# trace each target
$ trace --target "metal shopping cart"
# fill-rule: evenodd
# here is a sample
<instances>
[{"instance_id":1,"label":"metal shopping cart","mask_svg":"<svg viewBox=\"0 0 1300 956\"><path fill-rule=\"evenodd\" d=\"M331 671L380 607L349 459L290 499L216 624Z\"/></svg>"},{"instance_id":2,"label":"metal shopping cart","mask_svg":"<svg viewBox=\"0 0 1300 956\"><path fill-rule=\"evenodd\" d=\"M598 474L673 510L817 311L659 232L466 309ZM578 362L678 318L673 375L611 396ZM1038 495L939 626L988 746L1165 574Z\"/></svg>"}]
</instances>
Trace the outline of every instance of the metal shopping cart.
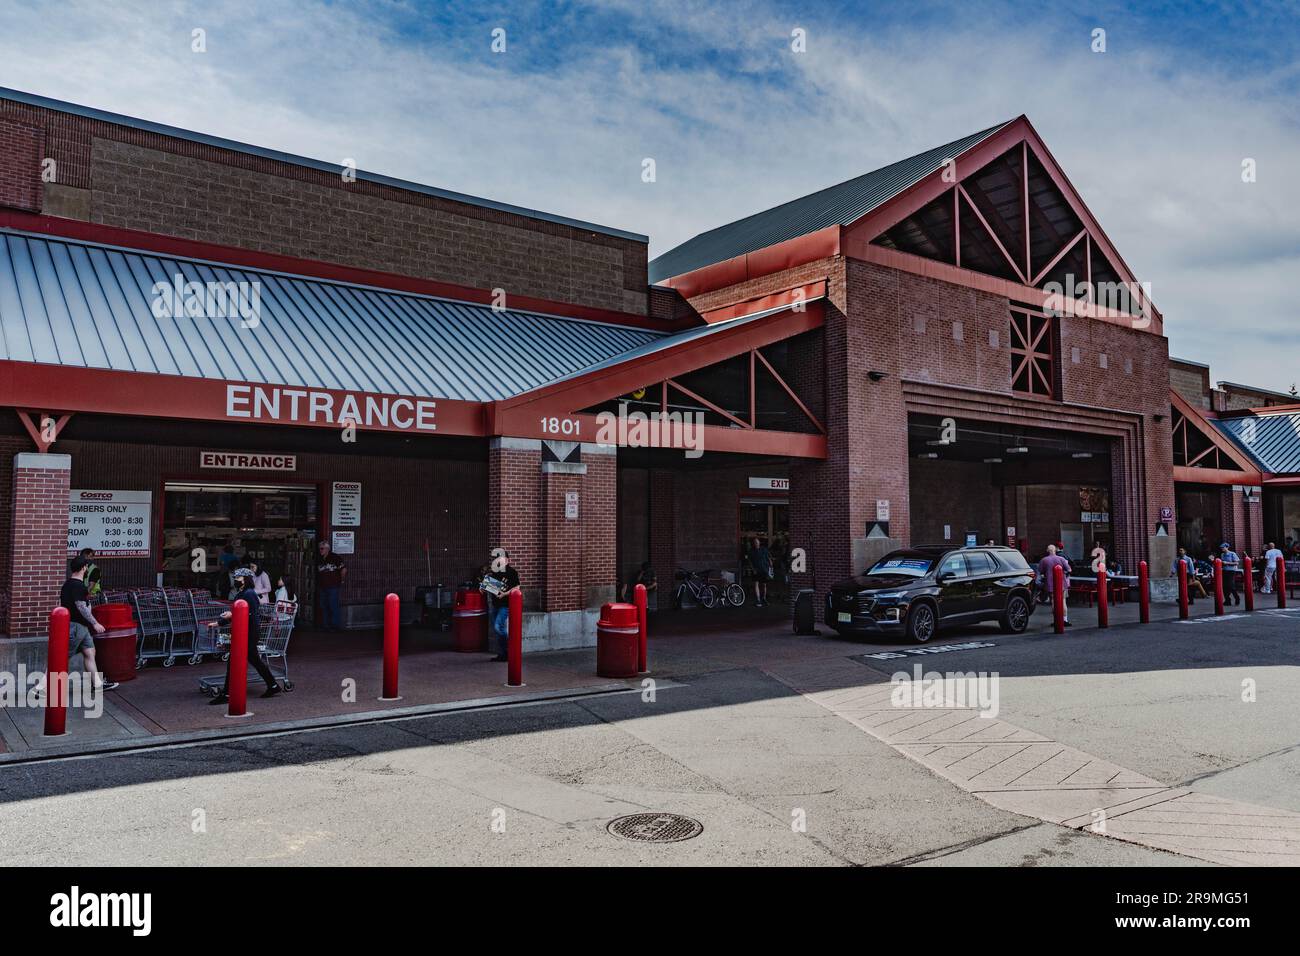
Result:
<instances>
[{"instance_id":1,"label":"metal shopping cart","mask_svg":"<svg viewBox=\"0 0 1300 956\"><path fill-rule=\"evenodd\" d=\"M161 589L168 612L171 630L171 638L168 654L163 666L171 666L177 656L187 657L191 663L197 663L194 659L198 642L198 625L194 612L193 598L190 591L181 588L165 587Z\"/></svg>"},{"instance_id":2,"label":"metal shopping cart","mask_svg":"<svg viewBox=\"0 0 1300 956\"><path fill-rule=\"evenodd\" d=\"M285 691L293 691L294 685L288 674L287 651L299 605L294 602L278 601L274 606L261 604L257 610L257 650L266 662L276 680ZM228 657L230 642L230 619L220 619L209 627L213 645L221 649L224 657ZM215 699L225 692L226 677L224 673L199 679L200 691ZM248 680L261 681L260 676L250 672Z\"/></svg>"},{"instance_id":3,"label":"metal shopping cart","mask_svg":"<svg viewBox=\"0 0 1300 956\"><path fill-rule=\"evenodd\" d=\"M143 667L149 660L162 659L165 666L172 666L175 660L171 650L172 640L172 621L166 600L160 589L141 589L129 592L129 598L138 626L137 668Z\"/></svg>"},{"instance_id":4,"label":"metal shopping cart","mask_svg":"<svg viewBox=\"0 0 1300 956\"><path fill-rule=\"evenodd\" d=\"M188 662L191 666L201 662L205 656L219 656L224 662L229 656L228 646L222 646L219 642L221 615L231 610L231 604L213 599L210 592L194 589L190 589L191 610L196 628L194 644Z\"/></svg>"}]
</instances>

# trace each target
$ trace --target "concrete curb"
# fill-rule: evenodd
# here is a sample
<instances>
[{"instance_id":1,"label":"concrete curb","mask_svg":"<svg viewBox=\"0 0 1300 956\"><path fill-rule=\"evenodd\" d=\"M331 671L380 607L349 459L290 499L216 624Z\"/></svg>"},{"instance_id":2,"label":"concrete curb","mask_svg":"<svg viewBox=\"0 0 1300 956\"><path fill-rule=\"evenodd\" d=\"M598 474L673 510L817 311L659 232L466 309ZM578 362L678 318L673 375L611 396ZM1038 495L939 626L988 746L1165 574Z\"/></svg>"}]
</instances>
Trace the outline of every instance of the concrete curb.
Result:
<instances>
[{"instance_id":1,"label":"concrete curb","mask_svg":"<svg viewBox=\"0 0 1300 956\"><path fill-rule=\"evenodd\" d=\"M357 714L335 715L262 724L171 733L148 737L132 737L0 754L0 767L80 757L125 753L182 745L207 743L371 723L380 723L469 711L484 710L616 694L637 692L641 690L638 677L636 683L625 682L597 685L583 689L560 689L519 696L482 698L362 712ZM656 679L656 690L680 685L670 680Z\"/></svg>"}]
</instances>

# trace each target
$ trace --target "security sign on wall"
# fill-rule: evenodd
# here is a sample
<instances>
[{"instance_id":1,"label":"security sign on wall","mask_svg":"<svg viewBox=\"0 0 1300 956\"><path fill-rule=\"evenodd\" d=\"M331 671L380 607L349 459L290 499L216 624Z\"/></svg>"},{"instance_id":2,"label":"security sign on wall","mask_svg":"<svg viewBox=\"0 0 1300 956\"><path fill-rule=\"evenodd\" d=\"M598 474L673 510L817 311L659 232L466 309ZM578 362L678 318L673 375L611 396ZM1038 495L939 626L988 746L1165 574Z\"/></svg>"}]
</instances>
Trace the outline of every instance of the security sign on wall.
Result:
<instances>
[{"instance_id":1,"label":"security sign on wall","mask_svg":"<svg viewBox=\"0 0 1300 956\"><path fill-rule=\"evenodd\" d=\"M146 491L75 490L70 491L69 509L68 552L70 556L87 547L94 549L97 557L150 557L151 540L152 492Z\"/></svg>"}]
</instances>

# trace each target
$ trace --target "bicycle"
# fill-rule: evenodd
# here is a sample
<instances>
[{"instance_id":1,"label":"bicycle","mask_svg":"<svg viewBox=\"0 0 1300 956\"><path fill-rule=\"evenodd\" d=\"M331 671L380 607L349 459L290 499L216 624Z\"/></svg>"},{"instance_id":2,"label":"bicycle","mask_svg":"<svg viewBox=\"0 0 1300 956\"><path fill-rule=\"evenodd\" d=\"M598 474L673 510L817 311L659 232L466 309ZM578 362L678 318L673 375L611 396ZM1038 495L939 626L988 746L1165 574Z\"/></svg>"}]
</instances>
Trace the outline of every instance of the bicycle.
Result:
<instances>
[{"instance_id":1,"label":"bicycle","mask_svg":"<svg viewBox=\"0 0 1300 956\"><path fill-rule=\"evenodd\" d=\"M713 608L719 599L719 593L716 587L708 583L707 573L699 573L679 568L675 577L680 581L673 595L673 609L680 609L688 592L693 601L704 608Z\"/></svg>"}]
</instances>

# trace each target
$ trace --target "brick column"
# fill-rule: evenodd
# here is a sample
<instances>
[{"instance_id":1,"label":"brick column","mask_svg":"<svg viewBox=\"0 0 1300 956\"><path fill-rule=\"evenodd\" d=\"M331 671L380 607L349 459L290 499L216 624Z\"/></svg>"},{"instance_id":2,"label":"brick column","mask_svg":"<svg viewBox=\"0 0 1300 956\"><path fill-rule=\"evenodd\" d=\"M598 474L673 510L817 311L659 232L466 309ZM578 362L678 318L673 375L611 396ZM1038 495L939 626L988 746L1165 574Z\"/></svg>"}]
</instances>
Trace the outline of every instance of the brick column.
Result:
<instances>
[{"instance_id":1,"label":"brick column","mask_svg":"<svg viewBox=\"0 0 1300 956\"><path fill-rule=\"evenodd\" d=\"M649 472L648 559L657 576L658 586L656 595L651 599L654 607L669 607L669 597L675 587L674 576L678 567L675 536L675 472L655 469Z\"/></svg>"},{"instance_id":2,"label":"brick column","mask_svg":"<svg viewBox=\"0 0 1300 956\"><path fill-rule=\"evenodd\" d=\"M13 460L10 592L7 622L9 636L16 638L38 636L46 632L49 612L58 603L60 587L66 576L67 562L68 518L71 456L60 454L19 453Z\"/></svg>"},{"instance_id":3,"label":"brick column","mask_svg":"<svg viewBox=\"0 0 1300 956\"><path fill-rule=\"evenodd\" d=\"M489 549L504 548L509 553L511 564L519 571L526 609L535 609L540 606L542 592L544 588L541 539L539 518L541 497L541 441L533 439L493 438L489 447L489 478L488 515ZM489 555L484 555L483 562L489 561Z\"/></svg>"}]
</instances>

